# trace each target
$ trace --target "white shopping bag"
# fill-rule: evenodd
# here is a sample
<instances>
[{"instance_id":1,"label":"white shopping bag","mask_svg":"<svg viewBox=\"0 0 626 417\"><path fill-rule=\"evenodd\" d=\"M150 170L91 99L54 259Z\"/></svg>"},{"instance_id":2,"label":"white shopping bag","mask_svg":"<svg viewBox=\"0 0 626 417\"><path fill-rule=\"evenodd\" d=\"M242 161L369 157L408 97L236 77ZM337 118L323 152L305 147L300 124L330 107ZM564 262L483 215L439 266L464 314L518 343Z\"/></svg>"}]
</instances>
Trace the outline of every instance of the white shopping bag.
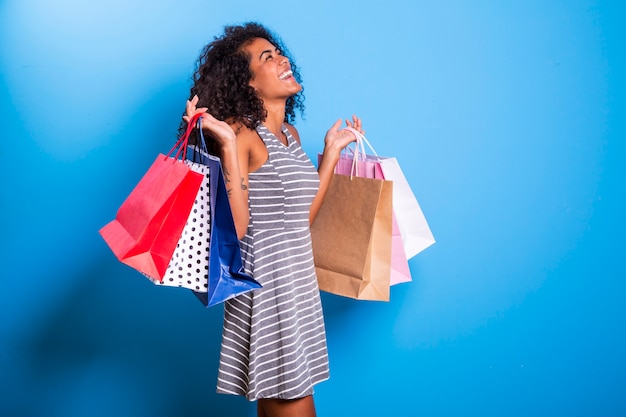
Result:
<instances>
[{"instance_id":1,"label":"white shopping bag","mask_svg":"<svg viewBox=\"0 0 626 417\"><path fill-rule=\"evenodd\" d=\"M396 223L402 238L403 245L407 260L415 256L436 242L418 202L396 158L379 156L366 138L355 129L348 128L357 138L357 145L353 151L351 172L358 175L360 169L364 169L367 176L371 176L371 170L375 178L393 181L393 211ZM365 145L371 150L372 154L366 154ZM349 167L345 165L344 170Z\"/></svg>"},{"instance_id":2,"label":"white shopping bag","mask_svg":"<svg viewBox=\"0 0 626 417\"><path fill-rule=\"evenodd\" d=\"M400 167L396 158L392 157L378 157L382 171L383 179L393 181L394 185L393 202L393 210L396 217L398 227L401 234L406 255L408 260L436 242L419 204Z\"/></svg>"}]
</instances>

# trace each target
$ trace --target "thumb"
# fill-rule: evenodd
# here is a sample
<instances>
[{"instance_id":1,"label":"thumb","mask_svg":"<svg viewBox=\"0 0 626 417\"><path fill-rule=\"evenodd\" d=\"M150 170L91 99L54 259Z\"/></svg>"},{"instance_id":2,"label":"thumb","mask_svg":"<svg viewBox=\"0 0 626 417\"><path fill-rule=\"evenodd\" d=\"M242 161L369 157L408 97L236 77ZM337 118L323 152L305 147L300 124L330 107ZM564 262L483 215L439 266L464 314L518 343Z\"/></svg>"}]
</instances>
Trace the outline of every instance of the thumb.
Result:
<instances>
[{"instance_id":1,"label":"thumb","mask_svg":"<svg viewBox=\"0 0 626 417\"><path fill-rule=\"evenodd\" d=\"M340 118L332 125L330 130L338 130L342 123L342 119Z\"/></svg>"}]
</instances>

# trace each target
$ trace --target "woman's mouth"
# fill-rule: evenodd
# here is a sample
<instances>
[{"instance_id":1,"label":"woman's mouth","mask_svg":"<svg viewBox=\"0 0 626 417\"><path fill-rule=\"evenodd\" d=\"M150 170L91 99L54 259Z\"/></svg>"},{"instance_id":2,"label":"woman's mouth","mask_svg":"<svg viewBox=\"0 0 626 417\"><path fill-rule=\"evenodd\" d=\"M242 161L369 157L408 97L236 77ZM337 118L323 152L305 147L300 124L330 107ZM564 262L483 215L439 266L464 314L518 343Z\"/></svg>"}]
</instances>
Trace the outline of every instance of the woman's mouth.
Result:
<instances>
[{"instance_id":1,"label":"woman's mouth","mask_svg":"<svg viewBox=\"0 0 626 417\"><path fill-rule=\"evenodd\" d=\"M289 70L285 72L281 74L280 74L278 78L281 80L285 80L291 77L293 74L291 70Z\"/></svg>"}]
</instances>

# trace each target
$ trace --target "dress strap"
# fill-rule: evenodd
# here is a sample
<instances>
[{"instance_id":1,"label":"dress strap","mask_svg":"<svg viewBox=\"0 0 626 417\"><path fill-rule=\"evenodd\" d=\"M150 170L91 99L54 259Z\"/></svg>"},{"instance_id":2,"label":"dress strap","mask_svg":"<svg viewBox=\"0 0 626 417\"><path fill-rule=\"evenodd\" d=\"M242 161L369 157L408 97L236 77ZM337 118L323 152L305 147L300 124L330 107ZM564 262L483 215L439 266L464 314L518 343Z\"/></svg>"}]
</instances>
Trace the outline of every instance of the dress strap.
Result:
<instances>
[{"instance_id":1,"label":"dress strap","mask_svg":"<svg viewBox=\"0 0 626 417\"><path fill-rule=\"evenodd\" d=\"M285 146L265 125L259 124L256 128L257 132L267 146L269 141L269 143L279 144ZM295 140L293 136L284 123L281 126L281 130L285 135L287 139L287 143L286 147L289 147L293 142Z\"/></svg>"}]
</instances>

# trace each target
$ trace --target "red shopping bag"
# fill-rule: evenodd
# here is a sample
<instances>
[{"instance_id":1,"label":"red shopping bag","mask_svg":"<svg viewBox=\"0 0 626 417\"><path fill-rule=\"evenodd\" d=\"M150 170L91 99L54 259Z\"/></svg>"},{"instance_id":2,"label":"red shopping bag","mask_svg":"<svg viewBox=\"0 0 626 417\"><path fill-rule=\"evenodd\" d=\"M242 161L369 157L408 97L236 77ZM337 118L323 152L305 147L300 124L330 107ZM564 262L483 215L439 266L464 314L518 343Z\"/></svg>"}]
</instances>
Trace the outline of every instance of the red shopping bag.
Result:
<instances>
[{"instance_id":1,"label":"red shopping bag","mask_svg":"<svg viewBox=\"0 0 626 417\"><path fill-rule=\"evenodd\" d=\"M194 117L189 123L187 131L167 155L160 154L149 169L118 210L116 218L101 229L100 234L120 261L147 275L162 279L181 235L203 178L202 174L193 171L182 161L178 158L186 149L189 136L198 117ZM176 148L180 149L174 157L170 156Z\"/></svg>"}]
</instances>

